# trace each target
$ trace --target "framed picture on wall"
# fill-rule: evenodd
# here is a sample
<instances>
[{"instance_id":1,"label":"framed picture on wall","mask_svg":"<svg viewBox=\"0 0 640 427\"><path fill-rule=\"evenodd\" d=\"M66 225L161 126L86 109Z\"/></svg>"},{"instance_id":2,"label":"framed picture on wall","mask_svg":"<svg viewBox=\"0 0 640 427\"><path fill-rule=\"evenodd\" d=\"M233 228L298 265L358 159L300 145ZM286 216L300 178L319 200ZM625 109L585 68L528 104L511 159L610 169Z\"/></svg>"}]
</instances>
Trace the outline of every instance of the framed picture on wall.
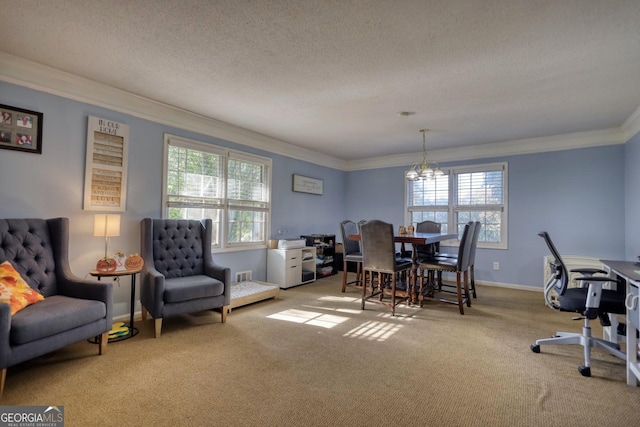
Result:
<instances>
[{"instance_id":1,"label":"framed picture on wall","mask_svg":"<svg viewBox=\"0 0 640 427\"><path fill-rule=\"evenodd\" d=\"M0 104L0 148L34 153L38 154L42 154L42 131L43 113L28 110Z\"/></svg>"},{"instance_id":2,"label":"framed picture on wall","mask_svg":"<svg viewBox=\"0 0 640 427\"><path fill-rule=\"evenodd\" d=\"M292 190L295 192L310 193L308 194L323 195L323 180L309 177L293 174L292 177Z\"/></svg>"}]
</instances>

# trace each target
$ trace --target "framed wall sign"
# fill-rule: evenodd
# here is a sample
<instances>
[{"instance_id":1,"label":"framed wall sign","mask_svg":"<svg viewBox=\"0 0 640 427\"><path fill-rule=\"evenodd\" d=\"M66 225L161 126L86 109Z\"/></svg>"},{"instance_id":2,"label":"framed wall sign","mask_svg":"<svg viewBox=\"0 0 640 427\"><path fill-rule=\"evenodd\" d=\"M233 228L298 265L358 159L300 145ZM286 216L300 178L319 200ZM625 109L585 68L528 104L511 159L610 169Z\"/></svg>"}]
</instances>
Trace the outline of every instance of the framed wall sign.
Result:
<instances>
[{"instance_id":1,"label":"framed wall sign","mask_svg":"<svg viewBox=\"0 0 640 427\"><path fill-rule=\"evenodd\" d=\"M309 177L293 174L292 177L292 190L296 192L300 192L318 195L323 195L323 180Z\"/></svg>"},{"instance_id":2,"label":"framed wall sign","mask_svg":"<svg viewBox=\"0 0 640 427\"><path fill-rule=\"evenodd\" d=\"M0 148L22 151L40 154L42 153L42 131L43 113L23 109L0 104Z\"/></svg>"},{"instance_id":3,"label":"framed wall sign","mask_svg":"<svg viewBox=\"0 0 640 427\"><path fill-rule=\"evenodd\" d=\"M128 158L129 129L128 125L105 119L89 116L88 120L84 202L83 210L96 210L108 212L124 212L126 208L127 168Z\"/></svg>"}]
</instances>

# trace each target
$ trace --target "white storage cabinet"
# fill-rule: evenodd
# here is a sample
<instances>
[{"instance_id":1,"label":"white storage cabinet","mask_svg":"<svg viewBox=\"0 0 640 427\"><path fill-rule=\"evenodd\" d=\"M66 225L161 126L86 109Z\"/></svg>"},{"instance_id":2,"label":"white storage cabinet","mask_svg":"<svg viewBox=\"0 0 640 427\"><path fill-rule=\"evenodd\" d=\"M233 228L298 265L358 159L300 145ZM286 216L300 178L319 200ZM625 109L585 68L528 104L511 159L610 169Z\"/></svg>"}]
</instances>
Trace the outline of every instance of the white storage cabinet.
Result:
<instances>
[{"instance_id":1,"label":"white storage cabinet","mask_svg":"<svg viewBox=\"0 0 640 427\"><path fill-rule=\"evenodd\" d=\"M284 289L302 284L313 282L316 278L316 247L302 247L304 248L286 249L269 249L267 260L267 282L275 284Z\"/></svg>"}]
</instances>

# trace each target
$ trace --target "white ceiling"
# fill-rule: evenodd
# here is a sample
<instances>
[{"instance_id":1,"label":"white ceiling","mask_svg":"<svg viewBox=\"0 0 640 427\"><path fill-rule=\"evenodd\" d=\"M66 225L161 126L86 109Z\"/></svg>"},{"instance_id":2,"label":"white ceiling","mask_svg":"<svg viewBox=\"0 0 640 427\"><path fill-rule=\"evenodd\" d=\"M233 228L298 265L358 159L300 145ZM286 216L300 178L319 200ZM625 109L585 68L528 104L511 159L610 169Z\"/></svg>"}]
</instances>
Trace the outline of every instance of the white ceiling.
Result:
<instances>
[{"instance_id":1,"label":"white ceiling","mask_svg":"<svg viewBox=\"0 0 640 427\"><path fill-rule=\"evenodd\" d=\"M446 149L505 141L517 144L526 139L620 127L640 107L640 0L622 0L414 0L215 0L122 0L110 1L68 0L0 0L0 51L249 130L346 161L421 151L420 128L432 129L427 138L427 149ZM407 117L397 115L404 110L417 113Z\"/></svg>"}]
</instances>

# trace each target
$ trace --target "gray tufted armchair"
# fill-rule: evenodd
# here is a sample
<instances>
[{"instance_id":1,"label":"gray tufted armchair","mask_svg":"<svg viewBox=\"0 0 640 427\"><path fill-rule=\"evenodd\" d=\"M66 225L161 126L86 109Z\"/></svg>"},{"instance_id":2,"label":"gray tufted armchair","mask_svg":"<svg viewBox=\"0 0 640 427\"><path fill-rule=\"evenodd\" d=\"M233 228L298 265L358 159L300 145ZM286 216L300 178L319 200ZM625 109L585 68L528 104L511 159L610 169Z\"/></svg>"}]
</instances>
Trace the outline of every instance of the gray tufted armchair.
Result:
<instances>
[{"instance_id":1,"label":"gray tufted armchair","mask_svg":"<svg viewBox=\"0 0 640 427\"><path fill-rule=\"evenodd\" d=\"M12 315L9 304L0 303L0 397L5 383L7 368L27 360L43 355L71 344L99 336L99 355L105 352L112 321L112 284L81 280L71 272L68 261L68 245L69 223L67 218L49 219L0 219L0 262L9 261L31 288L35 289L44 296L44 300L28 306Z\"/></svg>"},{"instance_id":2,"label":"gray tufted armchair","mask_svg":"<svg viewBox=\"0 0 640 427\"><path fill-rule=\"evenodd\" d=\"M161 336L162 318L211 309L221 309L221 322L224 323L230 306L230 269L218 265L213 261L211 251L211 239L212 221L154 219L146 218L141 221L141 255L144 261L141 277L140 297L142 308L142 316L145 321L148 313L155 319L155 338Z\"/></svg>"}]
</instances>

